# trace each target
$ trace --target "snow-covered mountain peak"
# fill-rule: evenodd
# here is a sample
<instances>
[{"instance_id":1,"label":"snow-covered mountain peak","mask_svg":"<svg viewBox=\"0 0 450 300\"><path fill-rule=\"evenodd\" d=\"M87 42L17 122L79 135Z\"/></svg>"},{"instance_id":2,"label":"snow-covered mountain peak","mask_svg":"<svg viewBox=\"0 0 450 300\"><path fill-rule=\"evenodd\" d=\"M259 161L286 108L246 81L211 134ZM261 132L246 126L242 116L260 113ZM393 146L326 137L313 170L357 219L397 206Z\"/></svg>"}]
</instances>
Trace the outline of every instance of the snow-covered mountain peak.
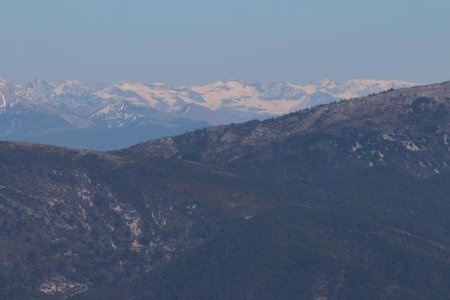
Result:
<instances>
[{"instance_id":1,"label":"snow-covered mountain peak","mask_svg":"<svg viewBox=\"0 0 450 300\"><path fill-rule=\"evenodd\" d=\"M7 84L8 83L4 78L0 77L0 89L5 87Z\"/></svg>"},{"instance_id":2,"label":"snow-covered mountain peak","mask_svg":"<svg viewBox=\"0 0 450 300\"><path fill-rule=\"evenodd\" d=\"M154 82L150 84L151 86L156 87L163 88L161 87L166 87L166 85L162 82Z\"/></svg>"},{"instance_id":3,"label":"snow-covered mountain peak","mask_svg":"<svg viewBox=\"0 0 450 300\"><path fill-rule=\"evenodd\" d=\"M289 100L299 100L305 97L307 93L302 87L285 81L265 81L261 82L255 83L253 85L257 90L260 94L261 99L266 100L286 99Z\"/></svg>"},{"instance_id":4,"label":"snow-covered mountain peak","mask_svg":"<svg viewBox=\"0 0 450 300\"><path fill-rule=\"evenodd\" d=\"M325 77L318 79L314 84L320 89L326 88L327 89L333 88L337 86L337 83L327 78L323 78Z\"/></svg>"},{"instance_id":5,"label":"snow-covered mountain peak","mask_svg":"<svg viewBox=\"0 0 450 300\"><path fill-rule=\"evenodd\" d=\"M111 85L71 80L56 84L43 80L34 80L22 88L0 78L0 119L5 125L0 128L0 137L11 139L28 134L42 136L47 133L76 132L80 130L91 130L97 134L109 128L126 128L139 131L134 142L162 135L174 134L208 125L218 125L276 116L302 109L339 100L359 97L394 88L408 87L414 84L400 81L366 80L362 79L350 80L342 84L325 79L306 85L296 84L285 81L273 81L247 82L236 79L217 81L209 84L190 86L172 86L159 83L145 83L133 81L124 81ZM147 132L153 132L150 137Z\"/></svg>"},{"instance_id":6,"label":"snow-covered mountain peak","mask_svg":"<svg viewBox=\"0 0 450 300\"><path fill-rule=\"evenodd\" d=\"M20 89L21 88L20 85L16 84L13 83L1 77L0 78L0 90L6 91L7 90L12 91L16 91Z\"/></svg>"},{"instance_id":7,"label":"snow-covered mountain peak","mask_svg":"<svg viewBox=\"0 0 450 300\"><path fill-rule=\"evenodd\" d=\"M45 80L37 79L35 79L24 86L24 92L29 96L34 97L38 97L47 96L53 93L54 88L55 90L55 85L52 83Z\"/></svg>"},{"instance_id":8,"label":"snow-covered mountain peak","mask_svg":"<svg viewBox=\"0 0 450 300\"><path fill-rule=\"evenodd\" d=\"M8 106L9 107L10 107L16 104L22 96L20 92L20 86L14 84L10 82L5 79L0 77L0 112L4 112Z\"/></svg>"},{"instance_id":9,"label":"snow-covered mountain peak","mask_svg":"<svg viewBox=\"0 0 450 300\"><path fill-rule=\"evenodd\" d=\"M97 111L93 116L109 116L113 113L115 116L116 118L122 112L123 112L129 109L130 105L129 103L122 101L120 102L114 103L107 106Z\"/></svg>"},{"instance_id":10,"label":"snow-covered mountain peak","mask_svg":"<svg viewBox=\"0 0 450 300\"><path fill-rule=\"evenodd\" d=\"M252 83L247 83L241 80L218 81L208 84L189 87L170 87L160 83L147 84L139 82L123 81L95 93L99 98L104 99L126 100L135 105L147 106L171 112L178 111L188 104L195 104L211 110L233 110L243 112L256 112L261 115L276 115L288 112L299 107L307 107L310 96L314 95L314 103L320 102L318 93L327 94L327 103L332 98L351 98L382 91L386 89L410 86L411 84L398 81L388 81L384 82L371 80L357 80L349 81L342 85L323 77L315 83L307 85L294 84L284 81L267 81Z\"/></svg>"},{"instance_id":11,"label":"snow-covered mountain peak","mask_svg":"<svg viewBox=\"0 0 450 300\"><path fill-rule=\"evenodd\" d=\"M396 80L384 80L362 79L353 79L347 81L343 84L337 87L332 91L339 97L343 99L347 99L361 97L371 94L391 89L410 87L416 85L413 83L404 81Z\"/></svg>"},{"instance_id":12,"label":"snow-covered mountain peak","mask_svg":"<svg viewBox=\"0 0 450 300\"><path fill-rule=\"evenodd\" d=\"M138 82L123 81L99 91L95 94L102 99L113 99L117 100L122 99L139 106L146 106L171 112L172 111L177 111L188 102L183 101L183 97L187 98L187 92L179 89L173 89L169 88L164 85L160 85L146 84Z\"/></svg>"},{"instance_id":13,"label":"snow-covered mountain peak","mask_svg":"<svg viewBox=\"0 0 450 300\"><path fill-rule=\"evenodd\" d=\"M94 92L95 92L104 86L102 84L94 83L85 83L80 81L74 80L67 80L69 81L65 81L62 83L57 85L54 89L53 93L57 96L64 94L68 94L79 95L88 94Z\"/></svg>"}]
</instances>

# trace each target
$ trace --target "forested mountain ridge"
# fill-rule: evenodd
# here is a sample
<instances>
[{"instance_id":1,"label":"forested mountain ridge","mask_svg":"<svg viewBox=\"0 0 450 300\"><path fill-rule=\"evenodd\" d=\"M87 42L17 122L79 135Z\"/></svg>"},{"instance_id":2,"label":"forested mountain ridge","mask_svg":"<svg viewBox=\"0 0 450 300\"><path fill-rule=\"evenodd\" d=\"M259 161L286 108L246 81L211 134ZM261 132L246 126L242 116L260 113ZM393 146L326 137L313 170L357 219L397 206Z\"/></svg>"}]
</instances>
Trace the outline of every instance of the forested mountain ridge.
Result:
<instances>
[{"instance_id":1,"label":"forested mountain ridge","mask_svg":"<svg viewBox=\"0 0 450 300\"><path fill-rule=\"evenodd\" d=\"M273 119L198 130L183 135L152 141L114 152L98 152L19 143L0 142L0 209L2 223L0 260L2 264L0 294L4 298L40 297L57 299L74 296L110 299L275 299L446 299L450 293L447 283L450 279L449 163L450 82L391 91L359 99L320 106Z\"/></svg>"},{"instance_id":2,"label":"forested mountain ridge","mask_svg":"<svg viewBox=\"0 0 450 300\"><path fill-rule=\"evenodd\" d=\"M220 126L209 129L197 130L189 134L152 141L134 146L124 151L148 156L177 157L188 157L192 160L218 163L229 166L240 163L245 153L264 148L276 147L277 144L302 138L328 136L324 144L318 143L317 147L347 151L349 156L369 164L370 162L385 165L388 158L381 152L390 151L400 154L407 154L406 158L415 159L431 151L443 150L442 155L446 156L450 140L447 126L450 92L450 83L443 83L438 85L421 86L382 93L355 100L319 106L266 121L256 121L230 126ZM418 175L428 171L434 166L438 169L446 166L442 161L436 164L430 163L422 167L422 171L417 170ZM268 156L260 156L259 160L267 160ZM197 157L189 157L190 153L196 153ZM410 171L417 166L407 166ZM382 143L385 149L379 148ZM339 145L336 139L340 139Z\"/></svg>"}]
</instances>

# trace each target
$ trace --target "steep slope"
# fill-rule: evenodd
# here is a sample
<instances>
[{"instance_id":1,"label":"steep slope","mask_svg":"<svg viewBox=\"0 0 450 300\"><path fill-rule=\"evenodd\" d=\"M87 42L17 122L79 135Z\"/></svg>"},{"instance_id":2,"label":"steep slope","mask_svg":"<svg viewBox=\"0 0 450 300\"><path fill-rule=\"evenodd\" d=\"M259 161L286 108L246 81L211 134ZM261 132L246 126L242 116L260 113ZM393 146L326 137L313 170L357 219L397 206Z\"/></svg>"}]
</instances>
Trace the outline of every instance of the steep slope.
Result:
<instances>
[{"instance_id":1,"label":"steep slope","mask_svg":"<svg viewBox=\"0 0 450 300\"><path fill-rule=\"evenodd\" d=\"M448 200L450 174L449 167L450 160L448 143L450 112L450 83L439 84L383 93L358 100L323 106L272 120L202 130L185 135L138 145L122 152L125 156L147 155L148 158L188 160L222 167L227 171L258 178L261 186L272 188L277 193L273 197L282 201L294 212L299 206L304 211L286 223L294 227L293 219L305 219L305 214L312 218L312 223L300 226L324 244L313 248L312 253L302 258L303 251L299 250L289 262L299 261L300 265L315 262L305 284L301 267L296 271L285 269L277 262L274 269L266 267L264 258L253 265L246 265L253 252L268 254L268 250L252 242L251 234L244 239L235 241L230 235L225 239L239 251L231 254L223 252L224 240L220 238L210 245L171 263L169 267L120 286L122 290L138 299L143 295L166 299L176 296L183 299L196 298L219 298L248 299L253 297L296 298L301 294L306 298L328 297L332 299L412 299L446 299L449 292L441 279L449 276L449 261L450 223L447 217L450 212ZM286 242L273 239L261 243L271 244L284 243L290 249L305 237L300 233ZM335 249L334 256L339 262L330 262L325 254L320 255L324 249ZM319 279L327 276L321 294L315 295ZM321 214L331 212L332 223L326 224ZM292 291L293 285L288 279L298 277L298 290ZM293 255L280 250L270 258ZM273 272L274 278L260 278L259 275ZM314 196L306 194L310 187L315 187ZM357 278L364 278L363 282L353 282L355 273ZM339 278L348 284L336 285ZM314 240L307 240L306 245L314 245ZM340 264L339 259L345 259L345 268ZM235 283L231 278L240 278ZM322 269L324 260L327 268Z\"/></svg>"},{"instance_id":2,"label":"steep slope","mask_svg":"<svg viewBox=\"0 0 450 300\"><path fill-rule=\"evenodd\" d=\"M229 222L240 217L239 212L233 212L232 201L239 203L241 194L251 198L251 193L242 188L246 181L199 166L158 162L143 165L132 160L126 160L113 155L35 145L11 143L0 143L0 210L2 227L0 237L1 244L0 257L2 267L0 274L2 284L0 292L1 298L31 298L48 295L67 296L81 292L94 285L107 284L126 274L136 274L150 270L182 251L198 244ZM243 209L250 205L239 204ZM186 178L178 174L190 174ZM221 188L226 183L229 189Z\"/></svg>"},{"instance_id":3,"label":"steep slope","mask_svg":"<svg viewBox=\"0 0 450 300\"><path fill-rule=\"evenodd\" d=\"M384 225L357 209L289 207L264 213L236 226L153 272L124 281L108 289L94 290L85 294L81 299L274 299L446 299L450 291L445 283L449 280L450 265L448 259L442 259L449 254L449 249L441 249L393 227Z\"/></svg>"},{"instance_id":4,"label":"steep slope","mask_svg":"<svg viewBox=\"0 0 450 300\"><path fill-rule=\"evenodd\" d=\"M444 163L449 157L449 134L448 123L450 103L450 83L416 87L391 91L350 101L344 101L337 104L324 105L266 121L253 121L238 125L222 126L200 130L185 135L153 141L134 146L121 153L133 155L137 153L151 157L178 157L206 163L218 164L232 169L249 164L265 164L309 153L313 156L326 155L330 161L346 158L351 163L370 168L395 166L406 173L421 176L430 176L448 168Z\"/></svg>"}]
</instances>

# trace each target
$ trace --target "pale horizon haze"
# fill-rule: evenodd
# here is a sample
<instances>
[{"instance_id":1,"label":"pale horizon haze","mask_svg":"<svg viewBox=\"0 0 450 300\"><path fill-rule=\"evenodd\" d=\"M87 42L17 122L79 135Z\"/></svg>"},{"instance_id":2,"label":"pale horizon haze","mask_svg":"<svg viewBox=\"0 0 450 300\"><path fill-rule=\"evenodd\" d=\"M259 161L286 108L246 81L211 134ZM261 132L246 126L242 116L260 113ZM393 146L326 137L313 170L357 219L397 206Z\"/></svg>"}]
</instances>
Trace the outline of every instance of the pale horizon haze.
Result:
<instances>
[{"instance_id":1,"label":"pale horizon haze","mask_svg":"<svg viewBox=\"0 0 450 300\"><path fill-rule=\"evenodd\" d=\"M429 1L349 1L225 1L221 0L203 1L198 0L184 1L14 1L2 0L0 4L0 76L22 84L35 78L57 81L69 79L110 83L125 80L149 82L162 82L173 85L191 85L235 78L247 81L282 80L293 82L311 82L324 77L340 82L355 78L395 79L421 83L442 82L450 79L450 1L433 0Z\"/></svg>"}]
</instances>

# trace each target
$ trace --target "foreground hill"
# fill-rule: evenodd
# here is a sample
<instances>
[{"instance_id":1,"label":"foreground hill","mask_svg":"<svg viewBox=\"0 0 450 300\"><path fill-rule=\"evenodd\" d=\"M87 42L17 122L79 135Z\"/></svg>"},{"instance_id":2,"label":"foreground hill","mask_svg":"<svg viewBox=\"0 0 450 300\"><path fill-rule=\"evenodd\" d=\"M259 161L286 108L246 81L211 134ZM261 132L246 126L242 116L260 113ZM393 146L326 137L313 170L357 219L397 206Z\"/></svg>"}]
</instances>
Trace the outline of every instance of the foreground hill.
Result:
<instances>
[{"instance_id":1,"label":"foreground hill","mask_svg":"<svg viewBox=\"0 0 450 300\"><path fill-rule=\"evenodd\" d=\"M430 240L424 239L399 229L395 224L377 220L369 213L361 209L326 207L316 208L290 207L270 211L235 226L193 250L152 272L122 281L111 287L88 291L81 299L446 299L450 292L447 284L449 277L448 249L444 250Z\"/></svg>"},{"instance_id":2,"label":"foreground hill","mask_svg":"<svg viewBox=\"0 0 450 300\"><path fill-rule=\"evenodd\" d=\"M447 299L450 293L447 284L450 278L449 163L450 82L387 92L356 100L320 106L274 119L200 130L183 135L144 143L120 151L105 153L17 143L0 143L0 210L2 223L0 259L2 264L0 293L3 298L62 298L72 296L111 299L250 299L254 298L307 299Z\"/></svg>"}]
</instances>

